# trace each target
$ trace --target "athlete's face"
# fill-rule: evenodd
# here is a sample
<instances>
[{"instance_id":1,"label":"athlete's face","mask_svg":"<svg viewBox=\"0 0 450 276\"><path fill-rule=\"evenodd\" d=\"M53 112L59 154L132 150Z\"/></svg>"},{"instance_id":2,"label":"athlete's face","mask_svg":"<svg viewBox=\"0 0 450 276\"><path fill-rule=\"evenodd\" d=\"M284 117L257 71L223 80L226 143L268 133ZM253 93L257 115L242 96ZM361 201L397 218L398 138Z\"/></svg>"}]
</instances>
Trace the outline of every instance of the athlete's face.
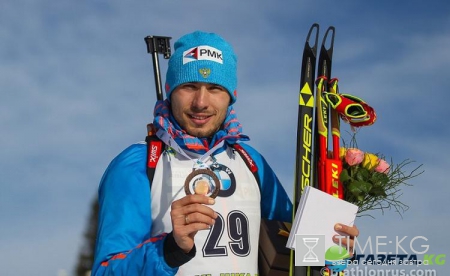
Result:
<instances>
[{"instance_id":1,"label":"athlete's face","mask_svg":"<svg viewBox=\"0 0 450 276\"><path fill-rule=\"evenodd\" d=\"M230 96L225 88L221 86L213 84L197 82L193 83L186 83L179 86L171 93L171 105L173 116L182 128L189 134L196 137L210 137L220 128L226 117L227 109L230 102Z\"/></svg>"}]
</instances>

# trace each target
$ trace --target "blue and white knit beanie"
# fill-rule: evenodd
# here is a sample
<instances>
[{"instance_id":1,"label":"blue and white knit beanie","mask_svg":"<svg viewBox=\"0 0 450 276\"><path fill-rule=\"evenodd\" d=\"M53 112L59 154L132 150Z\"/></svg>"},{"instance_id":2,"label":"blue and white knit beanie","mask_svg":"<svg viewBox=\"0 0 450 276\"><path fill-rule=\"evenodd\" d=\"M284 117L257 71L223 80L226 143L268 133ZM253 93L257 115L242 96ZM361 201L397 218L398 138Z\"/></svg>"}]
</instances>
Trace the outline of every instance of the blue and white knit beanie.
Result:
<instances>
[{"instance_id":1,"label":"blue and white knit beanie","mask_svg":"<svg viewBox=\"0 0 450 276\"><path fill-rule=\"evenodd\" d=\"M167 97L170 101L170 96L173 90L178 86L184 83L193 82L201 82L217 84L223 87L229 92L231 99L230 105L235 102L237 94L236 90L237 84L237 58L230 44L221 37L216 34L197 31L180 38L174 45L174 52L169 60L165 88Z\"/></svg>"}]
</instances>

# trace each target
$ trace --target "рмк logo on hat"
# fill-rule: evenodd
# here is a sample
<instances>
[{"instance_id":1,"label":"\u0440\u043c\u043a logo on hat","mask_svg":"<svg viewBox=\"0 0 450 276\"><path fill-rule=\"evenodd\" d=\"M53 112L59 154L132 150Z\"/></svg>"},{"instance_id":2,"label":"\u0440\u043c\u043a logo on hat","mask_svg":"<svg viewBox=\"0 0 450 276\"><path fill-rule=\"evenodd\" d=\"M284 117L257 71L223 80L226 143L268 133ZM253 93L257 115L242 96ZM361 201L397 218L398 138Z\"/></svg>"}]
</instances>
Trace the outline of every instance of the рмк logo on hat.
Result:
<instances>
[{"instance_id":1,"label":"\u0440\u043c\u043a logo on hat","mask_svg":"<svg viewBox=\"0 0 450 276\"><path fill-rule=\"evenodd\" d=\"M191 48L183 52L183 64L190 63L188 62L199 60L207 60L223 64L223 60L222 51L219 50L213 47L212 47L204 45L203 46L199 46L197 47Z\"/></svg>"}]
</instances>

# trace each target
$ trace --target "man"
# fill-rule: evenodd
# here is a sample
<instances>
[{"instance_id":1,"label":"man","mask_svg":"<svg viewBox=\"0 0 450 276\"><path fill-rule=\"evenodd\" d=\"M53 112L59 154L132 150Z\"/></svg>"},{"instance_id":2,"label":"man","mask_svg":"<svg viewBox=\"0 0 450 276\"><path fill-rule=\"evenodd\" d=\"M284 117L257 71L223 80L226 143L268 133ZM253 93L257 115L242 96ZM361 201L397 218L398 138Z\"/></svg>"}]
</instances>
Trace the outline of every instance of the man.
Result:
<instances>
[{"instance_id":1,"label":"man","mask_svg":"<svg viewBox=\"0 0 450 276\"><path fill-rule=\"evenodd\" d=\"M93 271L93 275L219 275L223 273L243 273L247 275L257 275L257 259L260 217L290 222L292 218L292 206L286 193L272 170L260 154L244 142L250 139L241 133L241 125L237 120L233 106L237 96L236 57L231 46L217 34L196 32L184 36L175 43L166 76L166 87L167 100L156 102L153 125L158 137L167 145L158 162L154 177L150 184L146 172L147 145L143 143L132 145L115 158L108 167L101 181L99 191L99 225ZM235 148L238 142L258 168L259 183ZM351 236L357 236L357 229L345 226L341 231Z\"/></svg>"}]
</instances>

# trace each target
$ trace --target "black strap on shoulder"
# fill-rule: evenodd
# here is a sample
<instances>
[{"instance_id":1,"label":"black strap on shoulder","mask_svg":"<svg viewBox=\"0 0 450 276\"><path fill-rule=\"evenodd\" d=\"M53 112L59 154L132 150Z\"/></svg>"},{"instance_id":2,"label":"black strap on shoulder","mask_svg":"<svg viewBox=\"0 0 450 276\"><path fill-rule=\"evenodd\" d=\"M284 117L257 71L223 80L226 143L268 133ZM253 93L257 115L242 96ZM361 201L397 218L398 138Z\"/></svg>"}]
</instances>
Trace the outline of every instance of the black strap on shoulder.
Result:
<instances>
[{"instance_id":1,"label":"black strap on shoulder","mask_svg":"<svg viewBox=\"0 0 450 276\"><path fill-rule=\"evenodd\" d=\"M258 173L258 168L256 164L249 154L247 152L240 144L236 143L232 144L230 144L231 147L236 150L236 151L241 157L244 161L250 171L251 171L255 178L257 182L259 188L261 188L261 184L260 179Z\"/></svg>"},{"instance_id":2,"label":"black strap on shoulder","mask_svg":"<svg viewBox=\"0 0 450 276\"><path fill-rule=\"evenodd\" d=\"M147 175L150 183L150 187L151 187L153 178L154 178L155 170L159 159L165 147L165 145L156 135L155 129L154 129L153 125L149 124L147 127L148 129L148 134L146 138L147 148Z\"/></svg>"}]
</instances>

